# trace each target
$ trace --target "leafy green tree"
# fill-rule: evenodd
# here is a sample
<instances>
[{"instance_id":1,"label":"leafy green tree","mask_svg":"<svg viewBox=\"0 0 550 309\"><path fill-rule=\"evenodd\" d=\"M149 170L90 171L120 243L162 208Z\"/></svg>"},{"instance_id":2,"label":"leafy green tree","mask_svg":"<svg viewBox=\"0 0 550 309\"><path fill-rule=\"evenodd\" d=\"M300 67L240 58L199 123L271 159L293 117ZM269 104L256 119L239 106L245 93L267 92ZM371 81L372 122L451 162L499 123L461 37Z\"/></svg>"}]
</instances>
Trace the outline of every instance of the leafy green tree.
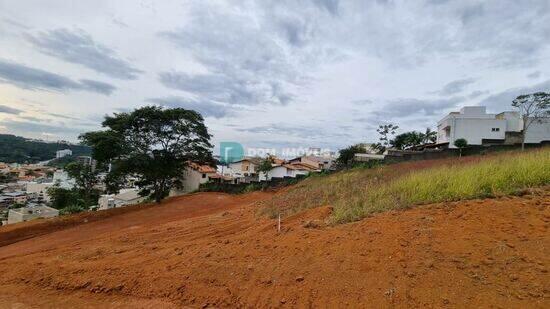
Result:
<instances>
[{"instance_id":1,"label":"leafy green tree","mask_svg":"<svg viewBox=\"0 0 550 309\"><path fill-rule=\"evenodd\" d=\"M459 157L463 156L462 155L462 150L468 146L468 144L467 140L463 138L459 138L454 141L454 146L456 146L459 150Z\"/></svg>"},{"instance_id":2,"label":"leafy green tree","mask_svg":"<svg viewBox=\"0 0 550 309\"><path fill-rule=\"evenodd\" d=\"M413 131L410 132L407 132L397 135L394 139L390 141L390 145L395 148L403 150L403 149L407 149L418 146L423 144L424 138L424 134L419 132Z\"/></svg>"},{"instance_id":3,"label":"leafy green tree","mask_svg":"<svg viewBox=\"0 0 550 309\"><path fill-rule=\"evenodd\" d=\"M66 165L65 169L69 177L75 180L76 189L81 192L82 196L86 203L91 205L97 202L98 191L96 187L99 182L98 172L93 169L91 165L87 164L83 164L79 162L73 162Z\"/></svg>"},{"instance_id":4,"label":"leafy green tree","mask_svg":"<svg viewBox=\"0 0 550 309\"><path fill-rule=\"evenodd\" d=\"M67 189L57 186L53 186L47 189L48 196L50 197L50 203L52 208L59 209L63 209L74 205L77 206L84 206L84 200L80 196L76 190Z\"/></svg>"},{"instance_id":5,"label":"leafy green tree","mask_svg":"<svg viewBox=\"0 0 550 309\"><path fill-rule=\"evenodd\" d=\"M364 145L358 144L356 144L343 149L339 150L339 155L336 161L339 166L347 166L351 163L353 162L356 153L365 153L365 149Z\"/></svg>"},{"instance_id":6,"label":"leafy green tree","mask_svg":"<svg viewBox=\"0 0 550 309\"><path fill-rule=\"evenodd\" d=\"M23 203L15 203L11 205L7 208L12 209L16 209L20 208L25 207L25 204Z\"/></svg>"},{"instance_id":7,"label":"leafy green tree","mask_svg":"<svg viewBox=\"0 0 550 309\"><path fill-rule=\"evenodd\" d=\"M269 173L273 167L274 162L274 158L270 155L268 153L268 156L260 162L260 164L258 167L258 171L264 173L267 181L269 174Z\"/></svg>"},{"instance_id":8,"label":"leafy green tree","mask_svg":"<svg viewBox=\"0 0 550 309\"><path fill-rule=\"evenodd\" d=\"M392 138L396 133L398 128L400 128L396 125L391 124L388 124L384 125L380 125L376 132L378 132L380 136L379 138L379 142L374 146L378 152L379 153L384 153L389 146L391 146L391 142Z\"/></svg>"},{"instance_id":9,"label":"leafy green tree","mask_svg":"<svg viewBox=\"0 0 550 309\"><path fill-rule=\"evenodd\" d=\"M102 124L107 130L85 133L79 137L87 145L92 147L93 157L100 163L113 164L106 181L114 182L106 186L116 189L124 177L131 175L138 178L137 184L140 188L140 195L148 196L158 202L168 195L171 188L180 186L188 160L203 163L213 163L210 140L211 136L205 126L203 117L197 112L181 108L167 109L155 106L148 106L140 108L128 113L119 113L112 116L106 116Z\"/></svg>"},{"instance_id":10,"label":"leafy green tree","mask_svg":"<svg viewBox=\"0 0 550 309\"><path fill-rule=\"evenodd\" d=\"M437 132L433 131L428 127L424 133L415 131L406 132L395 136L390 142L391 146L397 149L402 149L400 150L414 148L425 144L434 143L436 140Z\"/></svg>"},{"instance_id":11,"label":"leafy green tree","mask_svg":"<svg viewBox=\"0 0 550 309\"><path fill-rule=\"evenodd\" d=\"M426 130L423 134L423 143L426 144L435 143L437 140L437 133L436 131L432 131L431 128L426 128Z\"/></svg>"},{"instance_id":12,"label":"leafy green tree","mask_svg":"<svg viewBox=\"0 0 550 309\"><path fill-rule=\"evenodd\" d=\"M540 92L531 94L521 95L514 99L511 106L518 108L523 120L522 139L522 151L525 147L525 139L526 133L532 123L537 122L542 122L544 117L545 118L550 116L550 93Z\"/></svg>"}]
</instances>

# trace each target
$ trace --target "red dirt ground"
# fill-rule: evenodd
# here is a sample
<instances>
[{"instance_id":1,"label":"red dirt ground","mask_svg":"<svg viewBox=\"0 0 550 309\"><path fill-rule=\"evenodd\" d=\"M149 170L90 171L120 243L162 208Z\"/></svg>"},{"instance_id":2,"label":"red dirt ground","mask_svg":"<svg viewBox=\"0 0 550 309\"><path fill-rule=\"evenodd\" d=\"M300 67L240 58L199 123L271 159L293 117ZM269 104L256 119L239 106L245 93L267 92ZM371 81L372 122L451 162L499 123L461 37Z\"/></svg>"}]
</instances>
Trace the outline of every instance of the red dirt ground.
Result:
<instances>
[{"instance_id":1,"label":"red dirt ground","mask_svg":"<svg viewBox=\"0 0 550 309\"><path fill-rule=\"evenodd\" d=\"M293 307L374 307L447 307L550 308L550 232L550 189L543 189L521 197L508 197L424 206L405 211L383 213L355 223L331 227L322 223L330 213L330 207L317 208L283 219L281 234L276 232L276 220L256 217L257 203L274 193L255 193L237 196L214 193L204 193L171 199L163 204L75 216L64 219L28 223L0 228L0 284L0 308L102 308Z\"/></svg>"}]
</instances>

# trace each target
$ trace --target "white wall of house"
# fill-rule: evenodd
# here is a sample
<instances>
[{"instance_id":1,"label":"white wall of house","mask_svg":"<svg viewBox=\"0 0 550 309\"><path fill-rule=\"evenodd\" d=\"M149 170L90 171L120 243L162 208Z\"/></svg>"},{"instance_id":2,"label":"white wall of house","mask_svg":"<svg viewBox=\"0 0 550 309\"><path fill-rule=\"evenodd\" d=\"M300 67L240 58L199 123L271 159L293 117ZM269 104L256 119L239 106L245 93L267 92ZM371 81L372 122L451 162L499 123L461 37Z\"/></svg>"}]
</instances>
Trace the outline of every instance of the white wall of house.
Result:
<instances>
[{"instance_id":1,"label":"white wall of house","mask_svg":"<svg viewBox=\"0 0 550 309\"><path fill-rule=\"evenodd\" d=\"M233 172L234 176L239 177L246 176L257 173L257 165L245 159L241 161L232 163L229 164L229 169Z\"/></svg>"},{"instance_id":2,"label":"white wall of house","mask_svg":"<svg viewBox=\"0 0 550 309\"><path fill-rule=\"evenodd\" d=\"M53 186L53 183L46 183L28 182L26 185L26 193L33 196L37 197L41 197L45 200L44 201L48 202L50 201L50 197L47 193L47 189Z\"/></svg>"},{"instance_id":3,"label":"white wall of house","mask_svg":"<svg viewBox=\"0 0 550 309\"><path fill-rule=\"evenodd\" d=\"M308 170L304 170L300 169L298 170L294 170L294 172L295 176L302 175L306 175L310 173L310 171Z\"/></svg>"},{"instance_id":4,"label":"white wall of house","mask_svg":"<svg viewBox=\"0 0 550 309\"><path fill-rule=\"evenodd\" d=\"M518 112L504 112L497 115L493 114L487 114L484 106L475 106L473 107L465 107L459 112L451 113L438 122L438 128L437 143L449 143L449 148L455 148L454 141L461 138L466 139L469 145L482 145L482 140L487 139L504 141L506 136L506 132L521 132L523 125L522 120ZM533 123L526 132L526 143L537 143L550 140L550 119L544 119L543 123Z\"/></svg>"},{"instance_id":5,"label":"white wall of house","mask_svg":"<svg viewBox=\"0 0 550 309\"><path fill-rule=\"evenodd\" d=\"M294 170L292 170L284 166L274 166L267 174L267 178L265 174L266 173L260 172L259 175L259 180L262 181L268 181L274 178L295 177L295 175Z\"/></svg>"},{"instance_id":6,"label":"white wall of house","mask_svg":"<svg viewBox=\"0 0 550 309\"><path fill-rule=\"evenodd\" d=\"M281 166L277 166L272 169L269 174L271 175L268 175L272 178L295 177L293 170L286 168L288 167Z\"/></svg>"},{"instance_id":7,"label":"white wall of house","mask_svg":"<svg viewBox=\"0 0 550 309\"><path fill-rule=\"evenodd\" d=\"M188 166L184 172L184 179L182 182L182 188L180 189L173 188L170 192L169 196L176 196L192 192L198 190L200 185L205 183L209 181L210 177L209 178L210 173L202 173Z\"/></svg>"},{"instance_id":8,"label":"white wall of house","mask_svg":"<svg viewBox=\"0 0 550 309\"><path fill-rule=\"evenodd\" d=\"M550 141L550 118L545 118L538 121L532 122L526 132L525 139L525 143L539 143L545 141Z\"/></svg>"},{"instance_id":9,"label":"white wall of house","mask_svg":"<svg viewBox=\"0 0 550 309\"><path fill-rule=\"evenodd\" d=\"M455 122L454 130L451 130L453 144L456 139L462 138L466 139L469 145L482 145L482 139L496 139L505 140L506 120L490 119L484 119L481 121L477 119L462 119L458 118Z\"/></svg>"}]
</instances>

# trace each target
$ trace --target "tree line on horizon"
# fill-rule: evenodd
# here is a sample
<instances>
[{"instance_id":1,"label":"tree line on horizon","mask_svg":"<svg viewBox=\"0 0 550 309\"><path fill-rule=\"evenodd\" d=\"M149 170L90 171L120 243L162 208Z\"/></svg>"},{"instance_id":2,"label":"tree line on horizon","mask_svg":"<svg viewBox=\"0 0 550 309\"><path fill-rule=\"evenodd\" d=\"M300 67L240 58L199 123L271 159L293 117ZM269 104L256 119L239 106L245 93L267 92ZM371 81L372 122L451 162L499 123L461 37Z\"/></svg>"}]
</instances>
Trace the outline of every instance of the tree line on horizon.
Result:
<instances>
[{"instance_id":1,"label":"tree line on horizon","mask_svg":"<svg viewBox=\"0 0 550 309\"><path fill-rule=\"evenodd\" d=\"M9 163L17 163L21 164L30 163L36 163L42 161L46 161L56 157L56 151L64 149L69 149L73 152L73 156L90 155L91 153L91 148L85 145L73 144L64 141L54 142L50 142L34 140L10 134L0 134L0 162Z\"/></svg>"}]
</instances>

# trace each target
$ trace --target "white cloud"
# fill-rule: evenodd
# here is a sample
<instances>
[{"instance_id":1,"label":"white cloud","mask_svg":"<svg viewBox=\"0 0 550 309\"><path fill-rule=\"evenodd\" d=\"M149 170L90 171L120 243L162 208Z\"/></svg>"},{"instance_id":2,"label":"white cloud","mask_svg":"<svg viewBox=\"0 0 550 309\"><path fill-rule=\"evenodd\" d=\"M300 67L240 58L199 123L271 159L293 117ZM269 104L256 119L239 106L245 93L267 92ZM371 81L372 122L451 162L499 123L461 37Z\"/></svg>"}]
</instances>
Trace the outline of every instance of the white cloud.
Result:
<instances>
[{"instance_id":1,"label":"white cloud","mask_svg":"<svg viewBox=\"0 0 550 309\"><path fill-rule=\"evenodd\" d=\"M203 113L214 134L214 140L236 140L250 145L283 142L313 146L317 144L343 146L348 143L375 139L375 127L380 122L398 122L403 129L420 129L434 124L442 115L463 105L486 104L493 109L506 109L515 94L534 89L549 90L546 73L550 71L550 59L544 56L550 52L550 4L547 0L512 1L441 1L369 1L305 0L254 1L250 0L190 1L182 5L180 1L130 2L94 1L67 5L64 0L33 3L0 1L0 64L0 89L10 108L24 113L32 109L24 100L41 102L40 108L51 115L64 116L75 124L99 120L104 114L150 104L191 108ZM14 133L31 134L48 129L72 141L79 134L68 126L34 128L34 132L22 132L23 124L11 124Z\"/></svg>"}]
</instances>

